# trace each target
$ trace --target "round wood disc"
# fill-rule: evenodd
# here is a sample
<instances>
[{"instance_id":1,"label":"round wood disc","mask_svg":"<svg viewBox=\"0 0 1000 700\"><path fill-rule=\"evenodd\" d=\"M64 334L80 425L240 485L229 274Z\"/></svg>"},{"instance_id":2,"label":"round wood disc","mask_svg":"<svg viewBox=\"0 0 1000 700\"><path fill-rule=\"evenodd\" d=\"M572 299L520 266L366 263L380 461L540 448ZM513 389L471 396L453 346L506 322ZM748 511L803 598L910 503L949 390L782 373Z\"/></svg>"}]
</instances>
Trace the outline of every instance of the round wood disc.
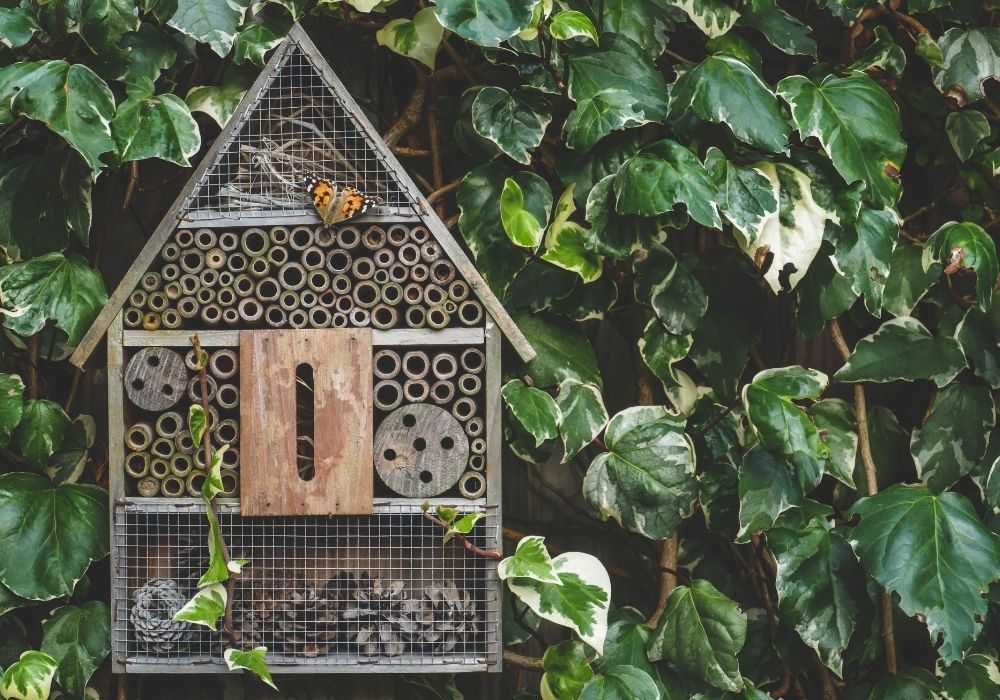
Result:
<instances>
[{"instance_id":1,"label":"round wood disc","mask_svg":"<svg viewBox=\"0 0 1000 700\"><path fill-rule=\"evenodd\" d=\"M404 497L423 498L436 496L453 487L459 480L469 456L469 443L461 425L449 412L436 406L421 403L403 406L390 413L382 422L375 436L374 447L375 467L382 481L392 490Z\"/></svg>"},{"instance_id":2,"label":"round wood disc","mask_svg":"<svg viewBox=\"0 0 1000 700\"><path fill-rule=\"evenodd\" d=\"M175 351L164 347L148 347L140 350L132 357L127 366L124 381L126 393L134 405L143 410L162 411L172 408L184 396L189 376L189 372L181 355Z\"/></svg>"}]
</instances>

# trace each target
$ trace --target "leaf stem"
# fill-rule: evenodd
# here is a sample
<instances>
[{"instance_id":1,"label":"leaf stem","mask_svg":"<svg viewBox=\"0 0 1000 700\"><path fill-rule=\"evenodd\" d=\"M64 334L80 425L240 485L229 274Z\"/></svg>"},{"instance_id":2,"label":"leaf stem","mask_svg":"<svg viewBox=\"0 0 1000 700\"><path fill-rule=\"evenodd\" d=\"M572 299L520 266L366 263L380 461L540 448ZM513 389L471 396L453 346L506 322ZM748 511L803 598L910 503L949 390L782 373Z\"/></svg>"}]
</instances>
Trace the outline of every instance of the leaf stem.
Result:
<instances>
[{"instance_id":1,"label":"leaf stem","mask_svg":"<svg viewBox=\"0 0 1000 700\"><path fill-rule=\"evenodd\" d=\"M496 551L484 549L474 544L464 535L456 533L455 538L459 540L465 550L474 555L493 560L499 560L503 558L502 553ZM423 514L425 519L441 527L447 531L448 525L430 514L430 512L425 510Z\"/></svg>"}]
</instances>

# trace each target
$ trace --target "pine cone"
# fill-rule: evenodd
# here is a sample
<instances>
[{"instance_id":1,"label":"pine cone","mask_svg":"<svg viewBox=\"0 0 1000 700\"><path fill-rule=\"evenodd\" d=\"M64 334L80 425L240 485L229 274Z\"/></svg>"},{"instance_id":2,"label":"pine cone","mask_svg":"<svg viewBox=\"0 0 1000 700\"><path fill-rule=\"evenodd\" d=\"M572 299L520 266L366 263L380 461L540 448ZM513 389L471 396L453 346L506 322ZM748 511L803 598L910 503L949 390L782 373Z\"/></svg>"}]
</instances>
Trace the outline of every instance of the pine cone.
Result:
<instances>
[{"instance_id":1,"label":"pine cone","mask_svg":"<svg viewBox=\"0 0 1000 700\"><path fill-rule=\"evenodd\" d=\"M451 652L459 645L463 646L474 641L479 631L479 619L474 601L467 591L459 591L453 581L434 582L424 589L417 620L421 627L418 639L421 646L429 651L442 654Z\"/></svg>"},{"instance_id":2,"label":"pine cone","mask_svg":"<svg viewBox=\"0 0 1000 700\"><path fill-rule=\"evenodd\" d=\"M280 611L277 616L275 637L285 652L309 658L328 653L337 640L337 610L326 597L323 589L317 589L299 576L287 580L284 599L280 603Z\"/></svg>"},{"instance_id":3,"label":"pine cone","mask_svg":"<svg viewBox=\"0 0 1000 700\"><path fill-rule=\"evenodd\" d=\"M370 656L382 654L388 656L398 656L406 650L410 642L419 631L419 627L414 618L419 612L419 602L410 600L400 580L386 581L377 577L371 579L367 573L363 573L340 618L347 623L349 637L353 648L363 654Z\"/></svg>"},{"instance_id":4,"label":"pine cone","mask_svg":"<svg viewBox=\"0 0 1000 700\"><path fill-rule=\"evenodd\" d=\"M175 581L170 579L152 579L134 591L132 596L134 603L130 611L129 618L138 641L149 651L165 654L177 649L192 639L192 625L185 622L175 622L172 617L187 603L187 598Z\"/></svg>"}]
</instances>

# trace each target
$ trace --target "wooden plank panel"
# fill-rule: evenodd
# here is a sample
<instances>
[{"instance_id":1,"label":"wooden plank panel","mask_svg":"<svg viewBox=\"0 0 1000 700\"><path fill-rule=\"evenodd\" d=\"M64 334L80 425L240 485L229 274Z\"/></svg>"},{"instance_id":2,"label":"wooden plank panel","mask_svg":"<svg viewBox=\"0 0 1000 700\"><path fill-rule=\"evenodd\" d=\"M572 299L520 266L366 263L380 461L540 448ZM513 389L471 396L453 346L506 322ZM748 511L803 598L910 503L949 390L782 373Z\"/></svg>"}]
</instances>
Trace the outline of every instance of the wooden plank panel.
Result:
<instances>
[{"instance_id":1,"label":"wooden plank panel","mask_svg":"<svg viewBox=\"0 0 1000 700\"><path fill-rule=\"evenodd\" d=\"M373 432L372 335L369 329L242 331L240 336L241 366L241 512L244 516L370 514L373 506ZM299 364L309 364L314 372L314 448L315 476L307 482L299 477L296 462L296 370Z\"/></svg>"},{"instance_id":2,"label":"wooden plank panel","mask_svg":"<svg viewBox=\"0 0 1000 700\"><path fill-rule=\"evenodd\" d=\"M458 327L437 330L431 329L422 329L400 328L384 330L372 329L372 341L374 346L432 345L481 345L484 341L485 333L483 328ZM124 346L129 347L166 346L181 346L189 348L191 344L190 338L194 334L198 335L203 347L238 346L241 330L159 330L155 331L135 330L124 330Z\"/></svg>"}]
</instances>

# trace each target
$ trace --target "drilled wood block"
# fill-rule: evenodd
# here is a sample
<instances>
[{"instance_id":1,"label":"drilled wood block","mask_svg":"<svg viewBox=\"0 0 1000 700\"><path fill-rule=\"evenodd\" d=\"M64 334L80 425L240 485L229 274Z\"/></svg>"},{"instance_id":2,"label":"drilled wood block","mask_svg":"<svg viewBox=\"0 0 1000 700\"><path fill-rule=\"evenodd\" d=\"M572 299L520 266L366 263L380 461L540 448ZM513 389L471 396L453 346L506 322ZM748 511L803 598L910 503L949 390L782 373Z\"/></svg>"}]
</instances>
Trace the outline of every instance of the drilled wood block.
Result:
<instances>
[{"instance_id":1,"label":"drilled wood block","mask_svg":"<svg viewBox=\"0 0 1000 700\"><path fill-rule=\"evenodd\" d=\"M189 377L189 372L180 353L165 347L148 347L140 350L131 358L125 371L124 383L127 395L134 405L142 409L152 411L163 411L173 407L183 396Z\"/></svg>"},{"instance_id":2,"label":"drilled wood block","mask_svg":"<svg viewBox=\"0 0 1000 700\"><path fill-rule=\"evenodd\" d=\"M444 409L428 404L415 404L396 409L383 420L375 437L375 464L377 472L384 483L395 492L405 497L424 498L439 495L455 485L463 471L469 455L469 442L460 423Z\"/></svg>"},{"instance_id":3,"label":"drilled wood block","mask_svg":"<svg viewBox=\"0 0 1000 700\"><path fill-rule=\"evenodd\" d=\"M373 505L372 446L373 442L372 335L369 329L243 331L240 335L241 435L241 514L246 515L304 515L371 514ZM297 409L296 370L303 363L313 370L313 431L315 474L310 480L302 480L297 469Z\"/></svg>"}]
</instances>

